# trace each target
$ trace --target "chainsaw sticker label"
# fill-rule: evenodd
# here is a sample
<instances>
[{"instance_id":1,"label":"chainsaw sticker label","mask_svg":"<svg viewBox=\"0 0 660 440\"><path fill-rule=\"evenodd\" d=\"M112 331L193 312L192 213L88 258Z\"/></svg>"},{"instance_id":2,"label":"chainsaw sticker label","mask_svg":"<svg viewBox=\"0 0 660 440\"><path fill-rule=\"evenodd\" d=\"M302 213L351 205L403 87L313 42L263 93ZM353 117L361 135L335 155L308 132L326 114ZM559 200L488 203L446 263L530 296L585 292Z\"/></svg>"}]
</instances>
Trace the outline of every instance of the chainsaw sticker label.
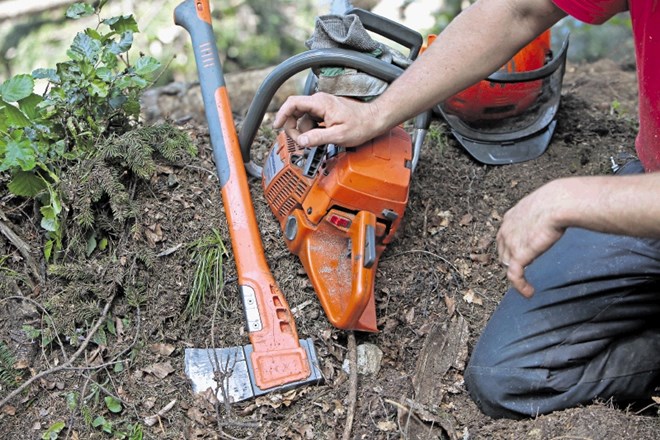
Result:
<instances>
[{"instance_id":1,"label":"chainsaw sticker label","mask_svg":"<svg viewBox=\"0 0 660 440\"><path fill-rule=\"evenodd\" d=\"M263 174L265 182L265 186L270 185L271 180L277 175L284 166L283 162L277 153L278 149L280 148L276 145L268 156L266 161L263 167Z\"/></svg>"}]
</instances>

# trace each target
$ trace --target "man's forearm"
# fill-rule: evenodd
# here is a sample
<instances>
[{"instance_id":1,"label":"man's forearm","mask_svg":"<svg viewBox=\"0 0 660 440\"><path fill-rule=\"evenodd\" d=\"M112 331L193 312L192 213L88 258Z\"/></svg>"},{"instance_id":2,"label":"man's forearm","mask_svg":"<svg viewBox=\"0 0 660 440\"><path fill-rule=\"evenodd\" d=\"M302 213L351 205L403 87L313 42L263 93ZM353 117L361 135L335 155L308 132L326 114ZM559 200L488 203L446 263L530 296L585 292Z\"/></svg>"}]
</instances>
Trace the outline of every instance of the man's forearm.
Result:
<instances>
[{"instance_id":1,"label":"man's forearm","mask_svg":"<svg viewBox=\"0 0 660 440\"><path fill-rule=\"evenodd\" d=\"M502 66L521 48L565 15L549 0L480 0L455 18L436 40L401 77L390 86L386 92L373 102L380 132L418 114L484 78Z\"/></svg>"},{"instance_id":2,"label":"man's forearm","mask_svg":"<svg viewBox=\"0 0 660 440\"><path fill-rule=\"evenodd\" d=\"M563 228L573 226L580 227L601 232L634 236L660 238L660 173L647 173L642 175L578 177L557 180L548 184L548 191L555 191L557 196L553 198L553 209L556 224Z\"/></svg>"}]
</instances>

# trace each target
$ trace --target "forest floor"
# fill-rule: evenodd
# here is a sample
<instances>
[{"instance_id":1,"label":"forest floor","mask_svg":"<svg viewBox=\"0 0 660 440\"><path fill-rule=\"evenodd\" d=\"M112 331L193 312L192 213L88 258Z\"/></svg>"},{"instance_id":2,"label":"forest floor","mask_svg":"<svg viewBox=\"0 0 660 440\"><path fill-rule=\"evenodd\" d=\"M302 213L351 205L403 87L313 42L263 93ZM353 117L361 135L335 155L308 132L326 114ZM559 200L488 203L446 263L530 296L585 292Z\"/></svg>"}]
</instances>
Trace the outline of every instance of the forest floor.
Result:
<instances>
[{"instance_id":1,"label":"forest floor","mask_svg":"<svg viewBox=\"0 0 660 440\"><path fill-rule=\"evenodd\" d=\"M104 339L93 338L70 366L67 362L78 348L66 341L44 347L25 336L25 326L48 326L44 311L66 288L67 280L46 275L46 283L28 288L24 282L0 296L0 339L16 353L20 382L49 369L57 370L42 377L0 409L0 437L4 439L39 439L58 422L65 423L59 433L47 438L132 438L129 431L139 423L146 439L278 438L311 439L341 439L349 414L354 414L350 439L438 438L465 439L660 439L658 405L633 409L602 402L524 420L494 420L482 414L468 396L462 377L465 359L507 287L505 274L498 262L494 238L504 212L526 194L555 177L611 173L612 158L617 162L632 154L636 127L636 85L634 68L606 61L567 66L556 132L547 152L534 161L504 166L486 166L473 161L449 134L444 122L434 122L411 185L409 203L402 227L378 264L375 293L379 333L355 333L357 345L371 344L383 353L376 372L358 376L355 408L349 398L351 382L342 365L347 356L349 333L332 327L326 318L299 260L287 251L280 228L266 204L259 181L251 179L251 189L268 262L279 285L293 309L299 336L314 340L324 382L224 407L207 394L194 395L183 368L185 348L227 347L248 344L236 283L231 249L223 265L225 285L218 298L207 297L200 316L192 321L183 313L193 280L194 266L186 246L217 229L229 248L229 238L206 126L199 108L185 107L185 98L175 98L177 119L189 112L193 117L180 127L189 133L200 151L196 158L179 164L161 164L149 182L134 189L143 234L137 238L157 255L151 267L140 272L146 290L138 308L131 307L121 295L111 297L104 320ZM0 195L0 206L8 218L4 221L38 254L43 238L31 207L18 204L10 195ZM418 363L426 345L447 338L446 365L432 383L434 402L414 406L423 370ZM12 269L27 272L21 256L5 237L0 237L0 255L9 255ZM268 149L273 135L265 128L256 143ZM103 252L96 250L85 263L91 267L102 262ZM109 395L121 403L121 412L102 402ZM118 356L124 360L120 369L103 363ZM0 399L12 390L2 384ZM97 300L99 314L107 303ZM174 107L161 113L171 116ZM126 264L120 256L114 264Z\"/></svg>"}]
</instances>

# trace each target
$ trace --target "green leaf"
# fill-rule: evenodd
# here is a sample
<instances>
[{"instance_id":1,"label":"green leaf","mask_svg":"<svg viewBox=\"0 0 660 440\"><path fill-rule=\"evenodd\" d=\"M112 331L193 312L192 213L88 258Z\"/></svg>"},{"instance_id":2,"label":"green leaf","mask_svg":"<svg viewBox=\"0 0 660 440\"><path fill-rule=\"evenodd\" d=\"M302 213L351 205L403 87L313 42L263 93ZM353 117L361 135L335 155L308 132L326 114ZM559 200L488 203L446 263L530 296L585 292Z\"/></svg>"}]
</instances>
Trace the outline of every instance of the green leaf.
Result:
<instances>
[{"instance_id":1,"label":"green leaf","mask_svg":"<svg viewBox=\"0 0 660 440\"><path fill-rule=\"evenodd\" d=\"M133 43L133 32L128 31L121 34L121 38L119 42L113 41L109 46L109 51L113 54L118 55L122 53L127 52L131 47Z\"/></svg>"},{"instance_id":2,"label":"green leaf","mask_svg":"<svg viewBox=\"0 0 660 440\"><path fill-rule=\"evenodd\" d=\"M18 108L0 99L0 105L5 107L0 108L0 112L4 112L5 119L5 123L11 127L18 128L22 128L31 125L31 122L27 116Z\"/></svg>"},{"instance_id":3,"label":"green leaf","mask_svg":"<svg viewBox=\"0 0 660 440\"><path fill-rule=\"evenodd\" d=\"M118 335L117 334L115 325L113 320L112 319L108 319L106 323L106 326L109 332L114 336Z\"/></svg>"},{"instance_id":4,"label":"green leaf","mask_svg":"<svg viewBox=\"0 0 660 440\"><path fill-rule=\"evenodd\" d=\"M90 16L95 13L94 8L90 5L83 3L75 3L69 7L66 12L66 17L72 19L78 19L82 17Z\"/></svg>"},{"instance_id":5,"label":"green leaf","mask_svg":"<svg viewBox=\"0 0 660 440\"><path fill-rule=\"evenodd\" d=\"M29 171L35 168L36 164L36 155L31 143L28 138L15 139L15 134L21 130L18 130L13 133L11 137L6 138L7 142L4 158L0 164L0 171L5 171L11 168L17 167L25 171ZM18 135L22 137L22 132Z\"/></svg>"},{"instance_id":6,"label":"green leaf","mask_svg":"<svg viewBox=\"0 0 660 440\"><path fill-rule=\"evenodd\" d=\"M31 75L25 74L19 74L5 81L0 87L0 97L7 102L16 102L32 94L34 86L34 80Z\"/></svg>"},{"instance_id":7,"label":"green leaf","mask_svg":"<svg viewBox=\"0 0 660 440\"><path fill-rule=\"evenodd\" d=\"M110 68L103 66L102 66L97 69L96 70L96 77L106 82L111 82L114 78L115 74L114 73Z\"/></svg>"},{"instance_id":8,"label":"green leaf","mask_svg":"<svg viewBox=\"0 0 660 440\"><path fill-rule=\"evenodd\" d=\"M32 94L18 101L19 107L26 117L32 120L36 119L39 115L39 111L38 106L43 101L42 97L36 94L32 93Z\"/></svg>"},{"instance_id":9,"label":"green leaf","mask_svg":"<svg viewBox=\"0 0 660 440\"><path fill-rule=\"evenodd\" d=\"M40 338L41 334L41 330L37 329L34 327L30 325L24 325L23 324L22 329L25 334L29 339L34 340Z\"/></svg>"},{"instance_id":10,"label":"green leaf","mask_svg":"<svg viewBox=\"0 0 660 440\"><path fill-rule=\"evenodd\" d=\"M94 335L93 340L94 343L101 346L106 346L108 345L107 340L107 336L105 331L101 326Z\"/></svg>"},{"instance_id":11,"label":"green leaf","mask_svg":"<svg viewBox=\"0 0 660 440\"><path fill-rule=\"evenodd\" d=\"M65 398L66 400L67 406L70 411L74 411L77 408L78 404L78 398L77 393L73 392L68 392L70 393L67 393Z\"/></svg>"},{"instance_id":12,"label":"green leaf","mask_svg":"<svg viewBox=\"0 0 660 440\"><path fill-rule=\"evenodd\" d=\"M94 39L85 33L79 32L76 36L70 48L67 53L74 61L86 61L92 64L97 61L102 48L102 43L99 41Z\"/></svg>"},{"instance_id":13,"label":"green leaf","mask_svg":"<svg viewBox=\"0 0 660 440\"><path fill-rule=\"evenodd\" d=\"M53 247L54 245L54 240L49 240L45 243L44 248L44 257L46 261L49 261L52 254Z\"/></svg>"},{"instance_id":14,"label":"green leaf","mask_svg":"<svg viewBox=\"0 0 660 440\"><path fill-rule=\"evenodd\" d=\"M97 96L101 98L106 98L109 92L109 87L107 83L101 80L92 80L88 89L89 93L93 96Z\"/></svg>"},{"instance_id":15,"label":"green leaf","mask_svg":"<svg viewBox=\"0 0 660 440\"><path fill-rule=\"evenodd\" d=\"M156 71L160 68L160 62L154 58L149 56L141 56L136 62L134 66L135 73L142 76L148 75Z\"/></svg>"},{"instance_id":16,"label":"green leaf","mask_svg":"<svg viewBox=\"0 0 660 440\"><path fill-rule=\"evenodd\" d=\"M107 433L112 434L112 426L111 422L107 421L103 416L97 416L92 422L92 426L96 428L101 427L102 430Z\"/></svg>"},{"instance_id":17,"label":"green leaf","mask_svg":"<svg viewBox=\"0 0 660 440\"><path fill-rule=\"evenodd\" d=\"M120 401L115 398L111 396L105 396L104 400L108 409L113 413L117 413L121 412L123 408Z\"/></svg>"},{"instance_id":18,"label":"green leaf","mask_svg":"<svg viewBox=\"0 0 660 440\"><path fill-rule=\"evenodd\" d=\"M105 237L101 239L98 246L99 250L103 251L104 250L107 248L109 242L107 238L106 239Z\"/></svg>"},{"instance_id":19,"label":"green leaf","mask_svg":"<svg viewBox=\"0 0 660 440\"><path fill-rule=\"evenodd\" d=\"M137 23L132 15L127 15L123 16L118 16L103 20L102 22L110 27L114 31L119 34L129 31L134 32L139 32Z\"/></svg>"},{"instance_id":20,"label":"green leaf","mask_svg":"<svg viewBox=\"0 0 660 440\"><path fill-rule=\"evenodd\" d=\"M36 68L32 73L32 77L35 79L46 79L51 82L59 83L60 79L57 73L56 69L50 68Z\"/></svg>"},{"instance_id":21,"label":"green leaf","mask_svg":"<svg viewBox=\"0 0 660 440\"><path fill-rule=\"evenodd\" d=\"M47 430L42 436L42 440L54 440L58 439L59 433L63 430L65 426L65 422L61 421L59 421L50 426Z\"/></svg>"},{"instance_id":22,"label":"green leaf","mask_svg":"<svg viewBox=\"0 0 660 440\"><path fill-rule=\"evenodd\" d=\"M8 188L12 194L23 197L34 197L42 191L46 189L46 185L43 179L39 176L31 172L26 172L21 170L17 170L13 174L11 182L8 184Z\"/></svg>"},{"instance_id":23,"label":"green leaf","mask_svg":"<svg viewBox=\"0 0 660 440\"><path fill-rule=\"evenodd\" d=\"M93 251L97 248L97 242L96 238L95 233L91 233L87 240L86 251L86 255L89 256L91 255Z\"/></svg>"}]
</instances>

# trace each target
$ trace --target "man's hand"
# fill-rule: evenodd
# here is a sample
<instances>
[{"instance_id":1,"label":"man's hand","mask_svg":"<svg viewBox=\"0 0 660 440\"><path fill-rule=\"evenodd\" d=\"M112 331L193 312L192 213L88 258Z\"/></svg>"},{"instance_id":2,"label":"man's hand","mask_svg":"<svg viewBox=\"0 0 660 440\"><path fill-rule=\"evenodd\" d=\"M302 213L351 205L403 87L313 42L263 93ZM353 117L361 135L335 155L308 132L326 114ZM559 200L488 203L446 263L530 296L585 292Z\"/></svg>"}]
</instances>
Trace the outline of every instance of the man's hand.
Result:
<instances>
[{"instance_id":1,"label":"man's hand","mask_svg":"<svg viewBox=\"0 0 660 440\"><path fill-rule=\"evenodd\" d=\"M553 207L564 195L553 191L553 183L551 182L522 199L504 215L502 224L497 235L498 254L501 262L507 269L507 276L513 286L525 297L531 297L534 292L533 286L526 281L524 274L525 267L554 244L564 233L565 228L559 225L554 215L556 211Z\"/></svg>"},{"instance_id":2,"label":"man's hand","mask_svg":"<svg viewBox=\"0 0 660 440\"><path fill-rule=\"evenodd\" d=\"M381 127L379 116L374 103L365 103L320 92L310 96L293 96L288 98L277 113L273 124L274 128L284 128L287 134L302 147L311 147L331 143L347 147L359 145L380 134L388 127ZM314 128L314 120L323 121L324 128Z\"/></svg>"}]
</instances>

